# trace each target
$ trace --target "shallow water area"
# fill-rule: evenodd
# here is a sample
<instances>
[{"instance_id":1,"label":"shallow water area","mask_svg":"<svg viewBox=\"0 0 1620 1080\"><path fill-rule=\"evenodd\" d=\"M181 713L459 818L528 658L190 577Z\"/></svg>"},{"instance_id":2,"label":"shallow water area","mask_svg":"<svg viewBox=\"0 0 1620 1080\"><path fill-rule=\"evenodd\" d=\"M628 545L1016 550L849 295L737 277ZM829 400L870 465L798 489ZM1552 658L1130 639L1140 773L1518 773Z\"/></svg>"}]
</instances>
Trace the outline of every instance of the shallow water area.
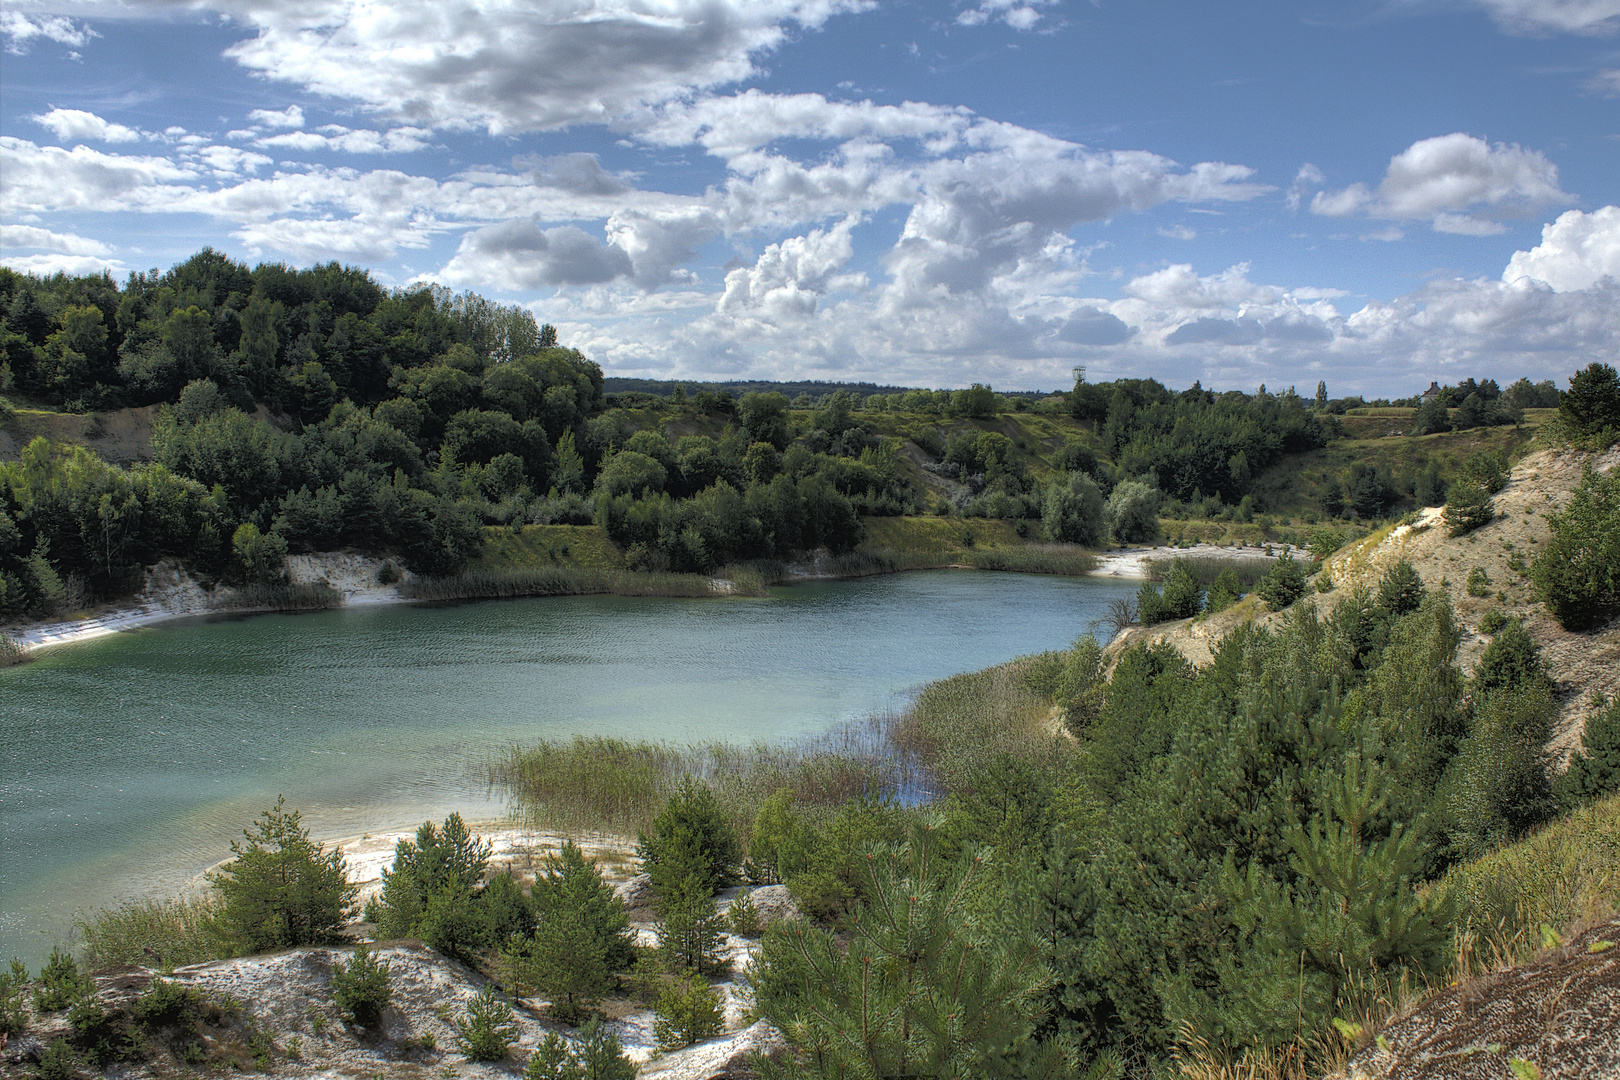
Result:
<instances>
[{"instance_id":1,"label":"shallow water area","mask_svg":"<svg viewBox=\"0 0 1620 1080\"><path fill-rule=\"evenodd\" d=\"M281 793L319 838L403 829L457 810L470 819L498 819L507 808L481 777L483 763L510 743L587 733L670 741L789 741L903 702L907 692L931 680L1068 644L1099 620L1110 598L1135 590L1138 582L941 571L777 588L768 599L707 600L575 597L443 605L371 606L308 614L182 620L43 651L35 662L0 672L0 960L15 953L35 965L68 930L75 910L92 910L127 897L173 892L228 855L230 841Z\"/></svg>"}]
</instances>

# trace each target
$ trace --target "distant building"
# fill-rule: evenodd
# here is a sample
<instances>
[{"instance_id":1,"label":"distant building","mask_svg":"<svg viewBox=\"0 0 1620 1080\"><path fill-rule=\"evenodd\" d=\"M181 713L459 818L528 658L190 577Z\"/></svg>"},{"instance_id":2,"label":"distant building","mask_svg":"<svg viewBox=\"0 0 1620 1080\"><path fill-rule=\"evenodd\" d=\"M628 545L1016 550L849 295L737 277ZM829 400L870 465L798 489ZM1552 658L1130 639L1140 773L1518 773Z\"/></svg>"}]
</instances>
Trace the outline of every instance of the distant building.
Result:
<instances>
[{"instance_id":1,"label":"distant building","mask_svg":"<svg viewBox=\"0 0 1620 1080\"><path fill-rule=\"evenodd\" d=\"M1441 392L1437 382L1431 381L1431 386L1420 395L1420 402L1427 402L1438 396Z\"/></svg>"}]
</instances>

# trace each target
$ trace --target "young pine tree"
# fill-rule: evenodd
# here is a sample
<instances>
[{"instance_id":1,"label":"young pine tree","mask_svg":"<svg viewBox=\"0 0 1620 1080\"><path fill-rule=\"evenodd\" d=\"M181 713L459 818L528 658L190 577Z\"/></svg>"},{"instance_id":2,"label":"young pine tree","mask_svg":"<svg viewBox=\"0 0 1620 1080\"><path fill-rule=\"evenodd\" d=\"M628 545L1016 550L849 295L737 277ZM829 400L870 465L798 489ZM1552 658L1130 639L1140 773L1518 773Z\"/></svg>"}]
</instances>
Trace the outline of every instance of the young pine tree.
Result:
<instances>
[{"instance_id":1,"label":"young pine tree","mask_svg":"<svg viewBox=\"0 0 1620 1080\"><path fill-rule=\"evenodd\" d=\"M348 882L344 857L338 848L328 852L322 845L311 842L297 811L287 812L280 797L275 807L263 812L255 828L244 830L244 840L230 844L236 858L210 877L223 901L218 924L235 945L248 951L261 951L329 941L337 936L349 914L358 888Z\"/></svg>"}]
</instances>

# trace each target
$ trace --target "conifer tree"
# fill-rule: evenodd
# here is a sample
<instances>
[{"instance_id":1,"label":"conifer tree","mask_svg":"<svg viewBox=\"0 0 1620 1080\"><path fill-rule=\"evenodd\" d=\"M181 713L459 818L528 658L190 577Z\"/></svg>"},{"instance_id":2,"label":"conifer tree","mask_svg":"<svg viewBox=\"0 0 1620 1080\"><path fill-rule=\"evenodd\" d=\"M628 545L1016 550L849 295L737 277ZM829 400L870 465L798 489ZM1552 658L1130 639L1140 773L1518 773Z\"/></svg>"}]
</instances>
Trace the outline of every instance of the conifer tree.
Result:
<instances>
[{"instance_id":1,"label":"conifer tree","mask_svg":"<svg viewBox=\"0 0 1620 1080\"><path fill-rule=\"evenodd\" d=\"M244 839L230 844L235 858L210 877L223 900L218 923L233 943L252 952L324 942L335 938L347 918L358 888L347 881L345 860L340 849L325 850L324 846L311 841L297 811L286 812L284 798L279 798L275 807L262 813L256 827L244 830Z\"/></svg>"},{"instance_id":2,"label":"conifer tree","mask_svg":"<svg viewBox=\"0 0 1620 1080\"><path fill-rule=\"evenodd\" d=\"M868 901L850 917L851 939L846 950L832 932L800 927L772 927L754 978L759 1012L780 1030L799 1054L784 1063L764 1063L767 1077L1054 1077L1072 1074L1061 1040L1037 1036L1051 983L1033 904L978 903L991 871L983 852L968 853L949 866L939 865L934 835L920 826L903 847L868 849ZM1015 899L998 891L999 900Z\"/></svg>"}]
</instances>

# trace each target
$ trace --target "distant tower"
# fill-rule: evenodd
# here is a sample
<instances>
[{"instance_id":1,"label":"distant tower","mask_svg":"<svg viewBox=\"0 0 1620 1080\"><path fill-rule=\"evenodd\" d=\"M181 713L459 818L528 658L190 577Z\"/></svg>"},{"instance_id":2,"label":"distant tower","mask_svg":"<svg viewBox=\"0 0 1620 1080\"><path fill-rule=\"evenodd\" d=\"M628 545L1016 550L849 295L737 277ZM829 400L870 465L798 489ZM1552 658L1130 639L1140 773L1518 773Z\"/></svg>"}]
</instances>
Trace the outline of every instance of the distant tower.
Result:
<instances>
[{"instance_id":1,"label":"distant tower","mask_svg":"<svg viewBox=\"0 0 1620 1080\"><path fill-rule=\"evenodd\" d=\"M1075 365L1072 370L1075 384L1080 385L1085 383L1086 375L1086 367L1083 365Z\"/></svg>"}]
</instances>

